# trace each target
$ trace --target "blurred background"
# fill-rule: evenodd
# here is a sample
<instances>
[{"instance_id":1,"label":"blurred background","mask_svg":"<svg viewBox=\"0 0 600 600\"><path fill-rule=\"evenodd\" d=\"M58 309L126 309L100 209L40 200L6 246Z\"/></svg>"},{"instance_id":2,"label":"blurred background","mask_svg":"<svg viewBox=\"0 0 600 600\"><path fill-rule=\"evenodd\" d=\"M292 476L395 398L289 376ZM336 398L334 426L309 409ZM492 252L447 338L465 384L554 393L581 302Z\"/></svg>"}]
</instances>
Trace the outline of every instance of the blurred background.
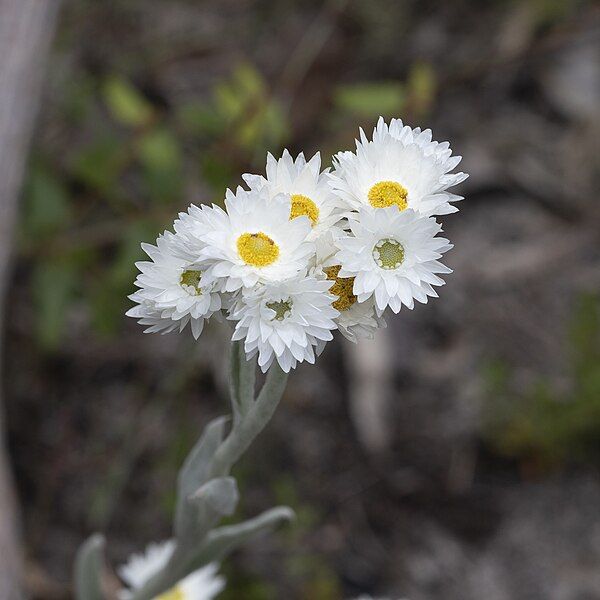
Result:
<instances>
[{"instance_id":1,"label":"blurred background","mask_svg":"<svg viewBox=\"0 0 600 600\"><path fill-rule=\"evenodd\" d=\"M600 598L600 206L599 202L600 6L583 0L333 1L199 0L63 0L44 70L39 109L22 186L9 282L4 303L4 428L22 516L27 591L38 600L70 599L70 573L76 547L94 530L107 534L109 562L115 566L150 541L169 537L177 469L207 421L228 411L224 371L227 331L216 324L195 344L191 335L145 336L133 320L124 317L142 241L152 241L189 203L222 202L225 188L241 183L240 173L263 171L266 151L322 152L325 165L336 150L351 148L359 126L370 129L380 114L433 130L437 141L449 140L471 178L459 188L461 213L445 218L445 231L456 246L445 261L455 270L437 301L397 315L375 342L354 348L340 340L328 346L317 367L298 367L273 421L235 471L243 494L238 516L248 517L276 503L289 503L299 513L296 523L236 552L222 567L229 584L222 600L338 600L365 592L421 600L591 600Z\"/></svg>"}]
</instances>

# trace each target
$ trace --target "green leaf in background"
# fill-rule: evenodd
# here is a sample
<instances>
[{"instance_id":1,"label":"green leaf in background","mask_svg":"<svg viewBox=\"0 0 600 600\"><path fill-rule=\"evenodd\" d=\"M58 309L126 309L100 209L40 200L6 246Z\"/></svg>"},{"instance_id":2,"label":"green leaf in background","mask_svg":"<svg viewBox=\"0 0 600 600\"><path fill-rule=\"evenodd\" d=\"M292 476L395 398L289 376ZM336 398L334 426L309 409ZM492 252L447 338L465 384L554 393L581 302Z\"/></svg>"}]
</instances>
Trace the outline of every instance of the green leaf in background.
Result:
<instances>
[{"instance_id":1,"label":"green leaf in background","mask_svg":"<svg viewBox=\"0 0 600 600\"><path fill-rule=\"evenodd\" d=\"M224 82L217 85L214 90L214 100L217 110L224 120L229 123L239 119L243 113L245 104L245 99L230 82Z\"/></svg>"},{"instance_id":2,"label":"green leaf in background","mask_svg":"<svg viewBox=\"0 0 600 600\"><path fill-rule=\"evenodd\" d=\"M114 195L117 180L125 168L127 160L127 153L121 141L114 135L106 134L101 138L97 139L78 152L71 167L73 175L82 182L91 188L102 193Z\"/></svg>"},{"instance_id":3,"label":"green leaf in background","mask_svg":"<svg viewBox=\"0 0 600 600\"><path fill-rule=\"evenodd\" d=\"M64 117L74 126L78 126L85 122L92 108L97 108L94 101L97 88L96 82L93 76L86 72L81 72L77 77L71 78L64 82L64 88L63 92L64 96L61 109L64 113Z\"/></svg>"},{"instance_id":4,"label":"green leaf in background","mask_svg":"<svg viewBox=\"0 0 600 600\"><path fill-rule=\"evenodd\" d=\"M267 87L264 79L260 72L252 65L248 63L242 63L237 66L233 73L233 80L239 89L246 97L255 97L266 93Z\"/></svg>"},{"instance_id":5,"label":"green leaf in background","mask_svg":"<svg viewBox=\"0 0 600 600\"><path fill-rule=\"evenodd\" d=\"M578 0L529 0L524 4L531 13L532 11L535 23L538 27L551 25L565 19L571 13L575 12L578 8L580 4ZM520 3L515 5L520 8Z\"/></svg>"},{"instance_id":6,"label":"green leaf in background","mask_svg":"<svg viewBox=\"0 0 600 600\"><path fill-rule=\"evenodd\" d=\"M139 127L146 125L151 121L154 115L154 109L151 103L129 82L125 79L116 75L112 75L105 80L103 87L103 96L107 106L113 117L121 123L128 126Z\"/></svg>"},{"instance_id":7,"label":"green leaf in background","mask_svg":"<svg viewBox=\"0 0 600 600\"><path fill-rule=\"evenodd\" d=\"M62 181L46 168L36 164L30 171L25 188L24 211L22 222L24 235L36 238L49 236L63 229L71 222L72 216L68 193Z\"/></svg>"},{"instance_id":8,"label":"green leaf in background","mask_svg":"<svg viewBox=\"0 0 600 600\"><path fill-rule=\"evenodd\" d=\"M235 68L230 79L219 83L214 90L214 98L217 109L227 121L236 121L243 115L247 115L248 110L251 106L255 109L259 108L265 102L267 94L267 85L259 71L253 65L243 63Z\"/></svg>"},{"instance_id":9,"label":"green leaf in background","mask_svg":"<svg viewBox=\"0 0 600 600\"><path fill-rule=\"evenodd\" d=\"M268 85L259 71L252 65L244 63L236 67L229 79L218 84L214 91L214 106L224 124L230 128L232 135L237 146L252 154L251 159L262 158L268 147L272 150L283 143L288 133L288 122L280 103L270 92Z\"/></svg>"},{"instance_id":10,"label":"green leaf in background","mask_svg":"<svg viewBox=\"0 0 600 600\"><path fill-rule=\"evenodd\" d=\"M137 145L138 158L144 168L144 177L148 193L155 199L161 201L175 201L180 197L183 185L183 155L175 135L168 129L159 128L150 131L141 137Z\"/></svg>"},{"instance_id":11,"label":"green leaf in background","mask_svg":"<svg viewBox=\"0 0 600 600\"><path fill-rule=\"evenodd\" d=\"M531 462L541 468L562 466L566 462L600 458L598 441L600 434L600 298L596 295L585 295L580 299L571 323L571 339L572 376L568 387L557 389L549 379L541 378L525 389L519 389L507 366L496 362L487 374L490 400L485 434L497 451L507 456Z\"/></svg>"},{"instance_id":12,"label":"green leaf in background","mask_svg":"<svg viewBox=\"0 0 600 600\"><path fill-rule=\"evenodd\" d=\"M381 115L397 115L402 109L406 98L404 87L401 83L393 81L385 82L366 82L339 86L336 90L334 96L334 103L339 110L359 116L371 118L375 118Z\"/></svg>"},{"instance_id":13,"label":"green leaf in background","mask_svg":"<svg viewBox=\"0 0 600 600\"><path fill-rule=\"evenodd\" d=\"M570 329L570 335L576 380L581 385L591 375L597 372L600 376L600 298L592 294L585 294L579 300ZM600 385L597 390L600 397Z\"/></svg>"},{"instance_id":14,"label":"green leaf in background","mask_svg":"<svg viewBox=\"0 0 600 600\"><path fill-rule=\"evenodd\" d=\"M207 153L201 157L201 168L203 177L206 182L215 192L219 196L214 200L222 205L224 197L224 191L230 184L234 177L234 173L231 162L221 158L217 153Z\"/></svg>"},{"instance_id":15,"label":"green leaf in background","mask_svg":"<svg viewBox=\"0 0 600 600\"><path fill-rule=\"evenodd\" d=\"M245 571L243 565L240 568L237 564L235 570L227 563L222 564L222 570L226 577L227 582L227 586L219 596L219 600L238 600L243 597L246 600L276 600L280 597L275 586L272 584L262 580L256 575Z\"/></svg>"},{"instance_id":16,"label":"green leaf in background","mask_svg":"<svg viewBox=\"0 0 600 600\"><path fill-rule=\"evenodd\" d=\"M176 118L178 123L187 134L191 134L195 136L210 135L217 135L221 133L223 128L223 120L220 114L211 106L206 106L198 102L192 102L183 105L177 109Z\"/></svg>"},{"instance_id":17,"label":"green leaf in background","mask_svg":"<svg viewBox=\"0 0 600 600\"><path fill-rule=\"evenodd\" d=\"M39 261L35 267L32 278L32 285L35 316L35 330L40 346L47 350L53 350L57 348L63 336L68 310L71 304L76 286L76 265L65 257L54 260Z\"/></svg>"},{"instance_id":18,"label":"green leaf in background","mask_svg":"<svg viewBox=\"0 0 600 600\"><path fill-rule=\"evenodd\" d=\"M409 102L411 110L416 116L426 116L431 112L437 91L437 80L435 72L430 64L425 62L416 62L412 66L408 76L407 85L410 97Z\"/></svg>"},{"instance_id":19,"label":"green leaf in background","mask_svg":"<svg viewBox=\"0 0 600 600\"><path fill-rule=\"evenodd\" d=\"M139 141L138 146L139 158L143 165L150 169L165 170L177 169L181 166L182 156L180 148L177 140L172 132L163 128L153 130L144 135Z\"/></svg>"},{"instance_id":20,"label":"green leaf in background","mask_svg":"<svg viewBox=\"0 0 600 600\"><path fill-rule=\"evenodd\" d=\"M153 223L140 220L126 229L115 256L107 271L102 272L92 280L86 292L92 312L92 321L95 329L104 335L109 336L114 334L124 319L124 312L131 303L126 296L134 291L133 283L137 270L134 263L146 256L140 246L140 240L156 238L156 227Z\"/></svg>"},{"instance_id":21,"label":"green leaf in background","mask_svg":"<svg viewBox=\"0 0 600 600\"><path fill-rule=\"evenodd\" d=\"M287 136L288 128L284 113L277 99L270 99L259 105L255 112L242 122L236 132L238 144L247 150L254 151L254 159L262 161L268 148L280 145Z\"/></svg>"}]
</instances>

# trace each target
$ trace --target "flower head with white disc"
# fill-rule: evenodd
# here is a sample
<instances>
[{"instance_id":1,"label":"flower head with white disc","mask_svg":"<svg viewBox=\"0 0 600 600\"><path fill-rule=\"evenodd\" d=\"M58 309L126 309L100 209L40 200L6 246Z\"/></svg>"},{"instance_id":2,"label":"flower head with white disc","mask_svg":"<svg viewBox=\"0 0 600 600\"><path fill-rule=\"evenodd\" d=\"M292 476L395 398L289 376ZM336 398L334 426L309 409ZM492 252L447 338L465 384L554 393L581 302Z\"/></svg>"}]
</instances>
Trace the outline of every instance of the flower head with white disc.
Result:
<instances>
[{"instance_id":1,"label":"flower head with white disc","mask_svg":"<svg viewBox=\"0 0 600 600\"><path fill-rule=\"evenodd\" d=\"M237 321L232 340L244 340L245 353L249 358L258 354L258 363L264 373L275 360L284 372L296 367L296 363L305 361L315 363L315 348L319 347L319 342L326 342L332 339L332 331L337 328L334 319L340 314L332 305L336 297L329 293L331 281L317 279L310 277L302 277L279 283L269 284L253 291L247 292L230 315L231 320Z\"/></svg>"},{"instance_id":2,"label":"flower head with white disc","mask_svg":"<svg viewBox=\"0 0 600 600\"><path fill-rule=\"evenodd\" d=\"M415 300L425 304L429 297L438 297L433 287L445 284L438 274L451 273L450 269L438 261L452 246L446 238L436 237L442 227L432 218L423 218L411 209L400 211L396 206L374 211L361 209L358 218L349 221L351 234L338 240L341 251L335 256L341 265L339 277L354 277L353 292L361 303L373 298L380 314L389 306L394 313L398 313L403 304L412 310Z\"/></svg>"},{"instance_id":3,"label":"flower head with white disc","mask_svg":"<svg viewBox=\"0 0 600 600\"><path fill-rule=\"evenodd\" d=\"M181 331L189 324L195 338L200 337L206 320L222 308L221 296L216 292L214 284L205 282L204 267L198 256L188 254L179 237L167 231L157 238L156 246L144 243L142 247L151 260L135 263L140 272L136 279L135 284L139 289L129 297L137 304L128 311L127 315L138 319L140 324L147 326L146 332L158 332L165 333L176 330Z\"/></svg>"}]
</instances>

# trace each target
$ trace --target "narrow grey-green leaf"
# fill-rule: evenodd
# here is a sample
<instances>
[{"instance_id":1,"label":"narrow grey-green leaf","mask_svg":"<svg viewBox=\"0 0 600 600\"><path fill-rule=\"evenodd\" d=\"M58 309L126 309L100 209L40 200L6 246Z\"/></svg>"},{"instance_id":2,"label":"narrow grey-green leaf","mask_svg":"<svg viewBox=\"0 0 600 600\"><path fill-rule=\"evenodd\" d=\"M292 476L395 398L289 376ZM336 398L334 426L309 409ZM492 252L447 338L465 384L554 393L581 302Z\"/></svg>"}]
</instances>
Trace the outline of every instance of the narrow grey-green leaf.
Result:
<instances>
[{"instance_id":1,"label":"narrow grey-green leaf","mask_svg":"<svg viewBox=\"0 0 600 600\"><path fill-rule=\"evenodd\" d=\"M208 481L191 496L192 501L205 503L209 509L222 516L229 516L234 512L239 500L239 494L236 482L233 477L223 477Z\"/></svg>"},{"instance_id":2,"label":"narrow grey-green leaf","mask_svg":"<svg viewBox=\"0 0 600 600\"><path fill-rule=\"evenodd\" d=\"M236 482L232 477L224 477L211 480L204 484L192 495L185 499L181 506L176 532L178 540L186 547L196 545L204 538L210 529L216 525L222 517L233 514L239 500L239 494Z\"/></svg>"},{"instance_id":3,"label":"narrow grey-green leaf","mask_svg":"<svg viewBox=\"0 0 600 600\"><path fill-rule=\"evenodd\" d=\"M214 560L220 561L235 548L257 535L265 531L271 530L284 523L294 519L294 512L288 507L281 506L271 509L252 519L233 525L220 527L210 532L204 544L194 562L195 568Z\"/></svg>"},{"instance_id":4,"label":"narrow grey-green leaf","mask_svg":"<svg viewBox=\"0 0 600 600\"><path fill-rule=\"evenodd\" d=\"M199 487L208 480L208 475L210 467L210 462L216 450L222 442L224 434L224 428L228 417L220 417L210 422L205 428L199 440L186 459L182 468L180 471L178 480L179 486L179 493L184 496L188 496L194 492Z\"/></svg>"},{"instance_id":5,"label":"narrow grey-green leaf","mask_svg":"<svg viewBox=\"0 0 600 600\"><path fill-rule=\"evenodd\" d=\"M103 600L104 596L102 592L101 580L103 564L103 555L105 543L103 536L96 534L88 539L80 548L77 554L75 562L75 592L77 600Z\"/></svg>"},{"instance_id":6,"label":"narrow grey-green leaf","mask_svg":"<svg viewBox=\"0 0 600 600\"><path fill-rule=\"evenodd\" d=\"M220 417L208 424L199 440L186 459L178 477L178 493L175 523L175 532L177 536L183 533L190 524L189 517L188 498L209 479L214 455L223 440L225 424L228 418Z\"/></svg>"}]
</instances>

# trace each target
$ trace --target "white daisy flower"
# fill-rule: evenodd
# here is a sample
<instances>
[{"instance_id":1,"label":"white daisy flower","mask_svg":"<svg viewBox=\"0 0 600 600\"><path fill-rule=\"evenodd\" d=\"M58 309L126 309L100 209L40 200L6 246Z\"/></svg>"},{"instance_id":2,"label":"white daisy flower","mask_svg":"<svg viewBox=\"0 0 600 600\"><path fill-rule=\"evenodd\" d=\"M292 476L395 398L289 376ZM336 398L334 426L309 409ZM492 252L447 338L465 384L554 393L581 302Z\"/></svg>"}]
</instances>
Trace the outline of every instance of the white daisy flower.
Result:
<instances>
[{"instance_id":1,"label":"white daisy flower","mask_svg":"<svg viewBox=\"0 0 600 600\"><path fill-rule=\"evenodd\" d=\"M131 309L126 314L139 320L140 324L149 326L145 332L159 332L166 333L177 329L181 332L188 323L196 340L202 332L205 321L222 307L220 294L216 293L212 284L205 283L202 263L197 261L197 257L189 254L177 236L167 231L157 239L156 246L149 244L141 244L151 260L136 262L140 272L134 284L140 289L129 297L138 304Z\"/></svg>"},{"instance_id":2,"label":"white daisy flower","mask_svg":"<svg viewBox=\"0 0 600 600\"><path fill-rule=\"evenodd\" d=\"M317 153L307 162L302 152L294 160L288 151L284 150L282 157L278 161L268 152L266 167L266 177L259 175L246 174L242 176L250 188L258 190L266 189L271 198L279 194L290 195L291 201L290 219L302 216L308 216L312 229L308 239L314 240L341 219L341 211L343 204L330 188L327 176L329 169L321 172L321 153Z\"/></svg>"},{"instance_id":3,"label":"white daisy flower","mask_svg":"<svg viewBox=\"0 0 600 600\"><path fill-rule=\"evenodd\" d=\"M381 117L374 131L372 140L368 140L363 130L360 130L360 141L356 140L356 153L346 151L338 153L334 158L335 170L329 175L332 188L347 204L350 209L357 210L362 207L384 208L395 205L401 210L410 208L425 216L450 214L459 210L450 203L463 198L446 190L467 178L466 173L449 173L462 161L460 156L453 156L448 142L439 143L432 140L432 130L413 129L404 125L400 119L392 119L389 127Z\"/></svg>"},{"instance_id":4,"label":"white daisy flower","mask_svg":"<svg viewBox=\"0 0 600 600\"><path fill-rule=\"evenodd\" d=\"M126 564L121 566L118 570L118 574L127 585L129 589L124 589L119 592L119 600L127 600L132 597L132 592L138 589L166 565L176 547L173 541L167 541L159 544L152 543L146 549L145 553L132 555ZM219 564L211 563L192 573L178 583L174 588L159 596L154 600L212 600L225 588L225 579L217 574Z\"/></svg>"},{"instance_id":5,"label":"white daisy flower","mask_svg":"<svg viewBox=\"0 0 600 600\"><path fill-rule=\"evenodd\" d=\"M184 247L187 253L199 257L202 250L206 245L200 237L208 231L208 226L206 220L206 212L205 214L206 205L198 206L193 204L188 207L186 212L179 213L178 217L174 222L173 227L177 235L180 242L180 246Z\"/></svg>"},{"instance_id":6,"label":"white daisy flower","mask_svg":"<svg viewBox=\"0 0 600 600\"><path fill-rule=\"evenodd\" d=\"M345 236L344 230L332 228L327 232L316 241L315 267L310 271L313 276L321 279L325 278L333 282L328 292L336 297L331 306L340 312L335 321L342 335L352 342L356 342L360 339L372 339L378 328L386 327L386 323L382 316L377 315L373 298L361 303L353 291L354 277L340 277L339 272L341 267L336 256L340 248L335 241Z\"/></svg>"},{"instance_id":7,"label":"white daisy flower","mask_svg":"<svg viewBox=\"0 0 600 600\"><path fill-rule=\"evenodd\" d=\"M276 284L269 284L245 293L242 301L232 311L230 318L237 321L232 340L244 340L245 353L249 359L258 353L258 364L265 373L275 359L283 371L288 372L299 362L305 361L315 363L315 348L320 351L326 342L332 339L332 330L336 329L335 319L339 313L331 304L336 298L328 292L331 282L310 277L303 277Z\"/></svg>"},{"instance_id":8,"label":"white daisy flower","mask_svg":"<svg viewBox=\"0 0 600 600\"><path fill-rule=\"evenodd\" d=\"M235 194L228 189L225 202L227 212L216 206L203 208L201 218L205 231L199 234L200 241L207 245L201 251L201 255L210 265L205 274L206 280L219 282L220 289L231 293L243 287L252 287L259 283L279 282L293 277L307 268L310 256L314 251L314 245L306 240L310 230L310 223L307 217L290 220L290 198L283 195L270 198L266 190L245 190L238 186Z\"/></svg>"},{"instance_id":9,"label":"white daisy flower","mask_svg":"<svg viewBox=\"0 0 600 600\"><path fill-rule=\"evenodd\" d=\"M432 286L444 285L444 281L436 274L446 274L452 271L437 260L452 246L447 239L436 237L442 227L432 218L421 217L411 209L400 211L396 206L374 211L362 208L358 219L348 221L354 237L349 236L336 240L341 249L336 257L341 265L340 277L354 277L353 292L361 303L373 297L379 313L389 306L395 314L400 311L402 304L412 310L415 300L426 304L428 296L438 297Z\"/></svg>"}]
</instances>

